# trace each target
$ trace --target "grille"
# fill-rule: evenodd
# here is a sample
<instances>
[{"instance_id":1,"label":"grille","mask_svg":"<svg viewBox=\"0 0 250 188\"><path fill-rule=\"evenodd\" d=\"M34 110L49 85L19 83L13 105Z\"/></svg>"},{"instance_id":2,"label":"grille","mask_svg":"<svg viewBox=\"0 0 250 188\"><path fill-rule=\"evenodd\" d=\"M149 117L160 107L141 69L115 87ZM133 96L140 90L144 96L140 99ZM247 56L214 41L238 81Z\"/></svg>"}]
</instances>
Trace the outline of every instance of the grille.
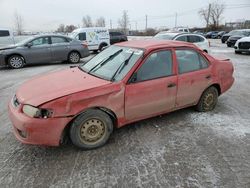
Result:
<instances>
[{"instance_id":1,"label":"grille","mask_svg":"<svg viewBox=\"0 0 250 188\"><path fill-rule=\"evenodd\" d=\"M16 94L13 98L13 105L16 107L18 107L20 104L16 96Z\"/></svg>"},{"instance_id":2,"label":"grille","mask_svg":"<svg viewBox=\"0 0 250 188\"><path fill-rule=\"evenodd\" d=\"M239 49L250 49L250 42L240 42L239 45Z\"/></svg>"}]
</instances>

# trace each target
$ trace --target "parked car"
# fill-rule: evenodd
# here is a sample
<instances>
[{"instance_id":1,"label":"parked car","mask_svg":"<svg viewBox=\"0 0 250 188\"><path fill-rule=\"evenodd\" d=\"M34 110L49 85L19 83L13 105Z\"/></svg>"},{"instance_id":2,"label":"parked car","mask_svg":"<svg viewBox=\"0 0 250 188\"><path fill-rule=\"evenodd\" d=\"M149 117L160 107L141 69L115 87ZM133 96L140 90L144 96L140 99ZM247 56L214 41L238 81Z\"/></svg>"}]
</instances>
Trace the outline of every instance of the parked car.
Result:
<instances>
[{"instance_id":1,"label":"parked car","mask_svg":"<svg viewBox=\"0 0 250 188\"><path fill-rule=\"evenodd\" d=\"M71 63L79 63L80 59L89 55L89 51L87 45L77 40L75 40L66 36L58 35L39 35L37 36L29 37L29 38L15 45L6 47L0 49L0 65L7 65L14 69L21 68L27 64L45 63L50 62L64 61L68 61Z\"/></svg>"},{"instance_id":2,"label":"parked car","mask_svg":"<svg viewBox=\"0 0 250 188\"><path fill-rule=\"evenodd\" d=\"M185 27L177 27L173 28L166 32L177 32L190 33L190 32L189 28Z\"/></svg>"},{"instance_id":3,"label":"parked car","mask_svg":"<svg viewBox=\"0 0 250 188\"><path fill-rule=\"evenodd\" d=\"M242 34L242 30L243 31L246 29L243 29L239 30L233 30L228 33L224 34L221 39L222 44L223 43L227 43L226 42L230 36L235 35L241 35Z\"/></svg>"},{"instance_id":4,"label":"parked car","mask_svg":"<svg viewBox=\"0 0 250 188\"><path fill-rule=\"evenodd\" d=\"M236 34L233 35L229 37L227 41L226 40L227 47L233 47L235 45L236 41L242 38L242 37L246 37L250 36L250 29L244 29L246 30L242 30Z\"/></svg>"},{"instance_id":5,"label":"parked car","mask_svg":"<svg viewBox=\"0 0 250 188\"><path fill-rule=\"evenodd\" d=\"M221 37L227 32L223 31L221 31L217 34L217 38L220 39L221 39Z\"/></svg>"},{"instance_id":6,"label":"parked car","mask_svg":"<svg viewBox=\"0 0 250 188\"><path fill-rule=\"evenodd\" d=\"M213 39L217 38L219 31L209 31L211 32L207 32L205 35L206 38L210 38Z\"/></svg>"},{"instance_id":7,"label":"parked car","mask_svg":"<svg viewBox=\"0 0 250 188\"><path fill-rule=\"evenodd\" d=\"M102 51L104 47L106 47L110 45L110 37L108 29L107 29L103 27L91 27L87 28L80 28L73 31L69 36L76 39L87 43L89 50L92 51L96 52L98 51Z\"/></svg>"},{"instance_id":8,"label":"parked car","mask_svg":"<svg viewBox=\"0 0 250 188\"><path fill-rule=\"evenodd\" d=\"M204 36L204 32L201 30L196 30L192 33L197 34Z\"/></svg>"},{"instance_id":9,"label":"parked car","mask_svg":"<svg viewBox=\"0 0 250 188\"><path fill-rule=\"evenodd\" d=\"M219 96L228 90L234 82L233 74L234 68L229 59L216 59L209 55L190 43L176 41L150 40L137 40L114 44L98 54L85 64L78 67L62 70L31 79L19 87L9 105L9 115L14 128L14 133L17 139L23 143L30 144L58 146L68 134L73 144L83 149L90 149L102 146L106 143L114 128L119 128L130 123L190 106L195 106L198 111L204 112L214 110Z\"/></svg>"},{"instance_id":10,"label":"parked car","mask_svg":"<svg viewBox=\"0 0 250 188\"><path fill-rule=\"evenodd\" d=\"M11 30L3 28L0 28L0 47L6 46L9 45L13 45L15 43L13 33Z\"/></svg>"},{"instance_id":11,"label":"parked car","mask_svg":"<svg viewBox=\"0 0 250 188\"><path fill-rule=\"evenodd\" d=\"M210 44L209 42L204 36L196 34L188 33L179 33L177 32L173 33L165 32L161 32L159 33L152 38L156 39L171 40L175 40L180 41L189 42L194 44L202 50L208 53L210 52Z\"/></svg>"},{"instance_id":12,"label":"parked car","mask_svg":"<svg viewBox=\"0 0 250 188\"><path fill-rule=\"evenodd\" d=\"M250 37L244 37L238 40L237 41L234 47L235 49L235 53L237 54L241 54L243 52L250 53Z\"/></svg>"},{"instance_id":13,"label":"parked car","mask_svg":"<svg viewBox=\"0 0 250 188\"><path fill-rule=\"evenodd\" d=\"M109 32L110 36L110 43L111 45L116 43L121 42L128 41L127 36L124 34L120 32L109 31L111 32Z\"/></svg>"}]
</instances>

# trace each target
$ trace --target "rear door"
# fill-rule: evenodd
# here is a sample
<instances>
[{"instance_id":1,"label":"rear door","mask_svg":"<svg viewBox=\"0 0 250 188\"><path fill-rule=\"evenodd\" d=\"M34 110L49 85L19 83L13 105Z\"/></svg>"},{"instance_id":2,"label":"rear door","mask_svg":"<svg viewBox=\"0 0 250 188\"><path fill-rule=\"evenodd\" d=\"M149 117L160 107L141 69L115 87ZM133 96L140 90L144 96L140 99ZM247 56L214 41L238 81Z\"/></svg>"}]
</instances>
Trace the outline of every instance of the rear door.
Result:
<instances>
[{"instance_id":1,"label":"rear door","mask_svg":"<svg viewBox=\"0 0 250 188\"><path fill-rule=\"evenodd\" d=\"M26 61L26 63L44 63L51 62L52 58L51 57L51 50L50 37L48 36L44 36L46 37L40 37L35 39L30 42L32 46L28 47L25 47L22 54L24 54Z\"/></svg>"},{"instance_id":2,"label":"rear door","mask_svg":"<svg viewBox=\"0 0 250 188\"><path fill-rule=\"evenodd\" d=\"M70 43L67 39L67 38L59 36L51 36L51 47L52 61L60 61L67 60L68 55L70 51Z\"/></svg>"},{"instance_id":3,"label":"rear door","mask_svg":"<svg viewBox=\"0 0 250 188\"><path fill-rule=\"evenodd\" d=\"M127 121L131 121L148 117L159 114L164 112L169 111L175 107L175 103L177 88L177 77L174 71L172 52L171 50L161 50L150 54L135 73L136 77L135 81L126 85L125 98L125 116Z\"/></svg>"},{"instance_id":4,"label":"rear door","mask_svg":"<svg viewBox=\"0 0 250 188\"><path fill-rule=\"evenodd\" d=\"M176 49L176 57L178 65L178 89L177 93L176 106L178 107L182 107L191 105L197 103L201 95L206 88L211 85L212 81L211 66L209 66L209 62L200 54L195 50L193 49Z\"/></svg>"}]
</instances>

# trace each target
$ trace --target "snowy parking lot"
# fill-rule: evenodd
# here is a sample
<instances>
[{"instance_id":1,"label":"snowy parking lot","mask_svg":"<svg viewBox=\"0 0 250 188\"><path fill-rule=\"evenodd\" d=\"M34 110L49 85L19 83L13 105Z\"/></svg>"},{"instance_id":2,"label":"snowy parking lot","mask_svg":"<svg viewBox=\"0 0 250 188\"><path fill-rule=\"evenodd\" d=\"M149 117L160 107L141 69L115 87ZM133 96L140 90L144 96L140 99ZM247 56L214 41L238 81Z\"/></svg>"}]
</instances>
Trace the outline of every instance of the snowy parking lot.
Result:
<instances>
[{"instance_id":1,"label":"snowy parking lot","mask_svg":"<svg viewBox=\"0 0 250 188\"><path fill-rule=\"evenodd\" d=\"M50 64L30 66L17 70L0 68L0 120L1 124L0 139L0 187L121 187L233 187L250 187L250 83L250 55L236 55L233 48L228 48L218 40L211 40L211 54L215 56L225 56L233 61L235 70L234 74L235 82L231 89L220 97L217 106L214 111L206 113L199 113L190 108L184 109L161 116L137 122L115 130L107 144L98 149L87 151L82 151L69 144L58 147L44 147L24 145L17 141L12 133L12 128L7 111L7 104L21 83L35 76L69 67L69 64ZM81 61L86 61L89 57Z\"/></svg>"}]
</instances>

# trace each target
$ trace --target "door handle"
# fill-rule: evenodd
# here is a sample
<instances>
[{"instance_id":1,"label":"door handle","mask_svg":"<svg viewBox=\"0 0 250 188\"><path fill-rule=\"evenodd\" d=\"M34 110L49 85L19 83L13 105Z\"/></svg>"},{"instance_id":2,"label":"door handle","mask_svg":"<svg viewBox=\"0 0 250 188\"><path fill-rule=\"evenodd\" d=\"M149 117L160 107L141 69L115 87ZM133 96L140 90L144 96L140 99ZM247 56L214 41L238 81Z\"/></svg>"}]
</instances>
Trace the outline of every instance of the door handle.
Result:
<instances>
[{"instance_id":1,"label":"door handle","mask_svg":"<svg viewBox=\"0 0 250 188\"><path fill-rule=\"evenodd\" d=\"M208 75L204 78L209 79L211 78L211 75Z\"/></svg>"},{"instance_id":2,"label":"door handle","mask_svg":"<svg viewBox=\"0 0 250 188\"><path fill-rule=\"evenodd\" d=\"M171 83L167 85L168 88L175 87L177 85L175 83Z\"/></svg>"}]
</instances>

